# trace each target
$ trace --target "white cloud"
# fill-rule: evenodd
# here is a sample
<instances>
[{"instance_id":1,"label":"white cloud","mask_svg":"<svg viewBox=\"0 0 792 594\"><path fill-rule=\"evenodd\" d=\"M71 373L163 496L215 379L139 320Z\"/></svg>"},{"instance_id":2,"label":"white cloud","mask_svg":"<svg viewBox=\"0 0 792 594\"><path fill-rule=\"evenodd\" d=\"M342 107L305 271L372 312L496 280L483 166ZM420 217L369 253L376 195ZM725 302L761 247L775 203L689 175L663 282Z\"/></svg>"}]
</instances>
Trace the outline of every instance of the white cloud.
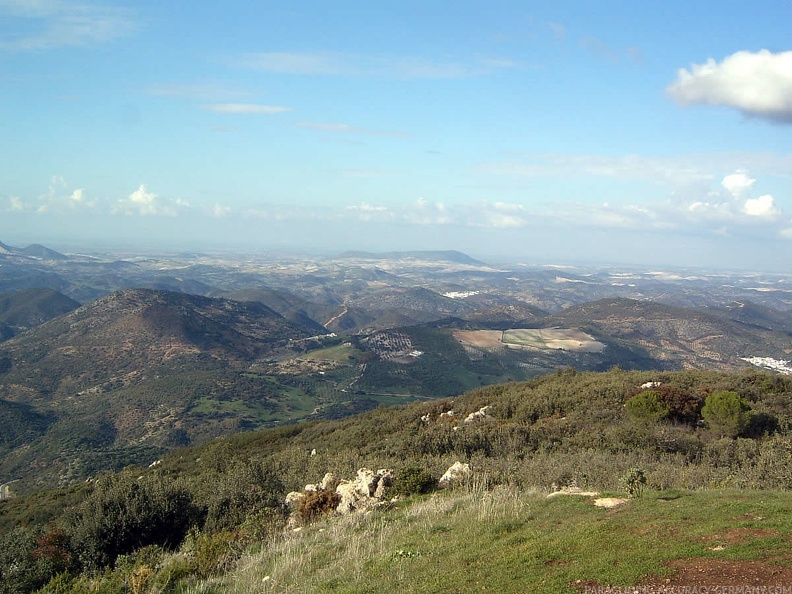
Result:
<instances>
[{"instance_id":1,"label":"white cloud","mask_svg":"<svg viewBox=\"0 0 792 594\"><path fill-rule=\"evenodd\" d=\"M202 106L207 110L221 113L240 114L272 114L290 111L288 107L243 103L224 103L220 104L209 104Z\"/></svg>"},{"instance_id":2,"label":"white cloud","mask_svg":"<svg viewBox=\"0 0 792 594\"><path fill-rule=\"evenodd\" d=\"M756 182L756 180L750 177L744 172L738 172L724 177L721 184L735 199L739 199L748 193L752 189Z\"/></svg>"},{"instance_id":3,"label":"white cloud","mask_svg":"<svg viewBox=\"0 0 792 594\"><path fill-rule=\"evenodd\" d=\"M703 64L692 64L690 69L679 69L676 81L666 89L668 94L681 105L705 104L731 107L749 116L759 117L781 123L792 124L792 51L774 53L766 50L756 52L742 51L732 54L719 63L712 59Z\"/></svg>"},{"instance_id":4,"label":"white cloud","mask_svg":"<svg viewBox=\"0 0 792 594\"><path fill-rule=\"evenodd\" d=\"M211 215L215 217L223 217L227 215L232 211L231 207L219 204L214 204L211 209Z\"/></svg>"},{"instance_id":5,"label":"white cloud","mask_svg":"<svg viewBox=\"0 0 792 594\"><path fill-rule=\"evenodd\" d=\"M341 123L302 122L295 123L295 125L316 130L323 132L360 135L403 138L410 137L413 134L397 131L377 130L361 128L347 124Z\"/></svg>"},{"instance_id":6,"label":"white cloud","mask_svg":"<svg viewBox=\"0 0 792 594\"><path fill-rule=\"evenodd\" d=\"M754 199L747 199L743 207L743 212L748 215L754 217L768 218L771 219L776 217L781 214L780 210L775 207L773 195L764 195Z\"/></svg>"},{"instance_id":7,"label":"white cloud","mask_svg":"<svg viewBox=\"0 0 792 594\"><path fill-rule=\"evenodd\" d=\"M8 210L12 212L22 212L26 210L26 206L20 197L16 196L11 196L8 200Z\"/></svg>"},{"instance_id":8,"label":"white cloud","mask_svg":"<svg viewBox=\"0 0 792 594\"><path fill-rule=\"evenodd\" d=\"M85 199L85 194L84 189L80 188L81 189L75 189L72 193L68 198L70 206L74 207L77 205L84 204L86 200Z\"/></svg>"},{"instance_id":9,"label":"white cloud","mask_svg":"<svg viewBox=\"0 0 792 594\"><path fill-rule=\"evenodd\" d=\"M126 198L118 200L112 210L112 214L122 214L130 216L134 215L149 216L176 216L180 208L190 207L188 202L180 199L172 200L167 200L148 190L145 184L141 184L138 189L134 191Z\"/></svg>"},{"instance_id":10,"label":"white cloud","mask_svg":"<svg viewBox=\"0 0 792 594\"><path fill-rule=\"evenodd\" d=\"M373 221L386 222L395 220L398 215L387 207L373 205L366 202L361 202L360 204L347 206L344 210L349 214L353 215L358 220L368 222Z\"/></svg>"},{"instance_id":11,"label":"white cloud","mask_svg":"<svg viewBox=\"0 0 792 594\"><path fill-rule=\"evenodd\" d=\"M517 63L505 58L491 59L483 58L464 61L441 61L417 57L378 55L371 55L331 52L261 52L245 54L238 61L242 66L266 72L279 74L336 76L366 76L408 79L454 79L485 74L494 70L514 67Z\"/></svg>"},{"instance_id":12,"label":"white cloud","mask_svg":"<svg viewBox=\"0 0 792 594\"><path fill-rule=\"evenodd\" d=\"M15 33L0 41L0 50L23 51L32 51L74 46L89 46L110 41L133 33L137 28L131 12L127 9L101 2L92 2L65 0L0 0L0 14L9 24L5 31L15 31Z\"/></svg>"}]
</instances>

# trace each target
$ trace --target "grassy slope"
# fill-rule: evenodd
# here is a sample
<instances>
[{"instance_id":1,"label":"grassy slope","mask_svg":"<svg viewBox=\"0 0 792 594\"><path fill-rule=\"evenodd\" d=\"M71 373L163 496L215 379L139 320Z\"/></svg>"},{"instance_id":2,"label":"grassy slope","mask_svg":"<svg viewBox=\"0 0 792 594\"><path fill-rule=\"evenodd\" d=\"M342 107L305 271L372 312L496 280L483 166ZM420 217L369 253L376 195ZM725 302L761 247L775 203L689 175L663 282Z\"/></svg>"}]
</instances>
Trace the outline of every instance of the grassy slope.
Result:
<instances>
[{"instance_id":1,"label":"grassy slope","mask_svg":"<svg viewBox=\"0 0 792 594\"><path fill-rule=\"evenodd\" d=\"M655 582L672 573L666 563L678 559L731 560L763 560L776 557L790 544L792 494L780 492L720 491L708 492L652 492L612 510L595 507L590 498L576 496L547 499L543 493L521 492L511 486L485 491L472 487L396 505L395 509L331 519L288 534L263 552L246 554L231 573L196 587L194 591L251 592L400 592L404 593L493 591L554 593L580 590L583 584L623 586ZM792 565L788 557L768 560L769 571L780 571Z\"/></svg>"},{"instance_id":2,"label":"grassy slope","mask_svg":"<svg viewBox=\"0 0 792 594\"><path fill-rule=\"evenodd\" d=\"M776 557L771 563L786 563L792 494L775 489L792 489L792 379L759 372L728 374L694 371L672 373L640 372L576 373L570 370L527 382L482 388L459 398L375 410L353 418L292 425L266 431L242 434L171 454L153 469L130 469L131 476L158 476L187 485L196 504L208 505L220 494L234 495L239 476L230 472L240 461L264 461L276 470L284 492L318 481L329 470L347 479L360 467L401 469L417 465L437 478L454 460L468 461L477 473L467 489L402 503L395 509L328 521L262 544L265 554L248 553L228 575L198 586L196 591L261 591L262 584L274 584L274 591L357 592L403 590L407 592L488 590L558 592L577 579L605 584L632 584L665 570L664 562L678 558L722 559ZM724 438L695 424L636 423L625 414L624 401L640 384L655 380L700 397L714 390L733 389L750 400L753 410L776 419L749 438ZM547 501L541 493L556 482L615 492L629 467L641 467L647 473L650 494L616 510L601 510L578 498ZM42 500L42 507L24 499L0 503L0 528L57 518L67 502ZM465 426L460 419L486 405L491 406L489 421ZM452 419L439 414L450 409L457 411Z\"/></svg>"}]
</instances>

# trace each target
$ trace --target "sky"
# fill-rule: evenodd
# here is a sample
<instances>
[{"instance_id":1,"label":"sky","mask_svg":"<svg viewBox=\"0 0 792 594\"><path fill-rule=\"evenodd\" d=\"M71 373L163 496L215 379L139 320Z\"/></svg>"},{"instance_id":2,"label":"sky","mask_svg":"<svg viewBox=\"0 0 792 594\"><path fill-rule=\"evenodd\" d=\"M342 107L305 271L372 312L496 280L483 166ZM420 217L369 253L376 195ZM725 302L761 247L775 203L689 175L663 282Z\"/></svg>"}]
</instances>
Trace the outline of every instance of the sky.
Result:
<instances>
[{"instance_id":1,"label":"sky","mask_svg":"<svg viewBox=\"0 0 792 594\"><path fill-rule=\"evenodd\" d=\"M457 249L478 257L500 257L535 263L591 262L790 271L792 253L792 3L786 1L557 1L357 2L0 0L0 240L11 245L169 247L297 248L330 253L338 250Z\"/></svg>"}]
</instances>

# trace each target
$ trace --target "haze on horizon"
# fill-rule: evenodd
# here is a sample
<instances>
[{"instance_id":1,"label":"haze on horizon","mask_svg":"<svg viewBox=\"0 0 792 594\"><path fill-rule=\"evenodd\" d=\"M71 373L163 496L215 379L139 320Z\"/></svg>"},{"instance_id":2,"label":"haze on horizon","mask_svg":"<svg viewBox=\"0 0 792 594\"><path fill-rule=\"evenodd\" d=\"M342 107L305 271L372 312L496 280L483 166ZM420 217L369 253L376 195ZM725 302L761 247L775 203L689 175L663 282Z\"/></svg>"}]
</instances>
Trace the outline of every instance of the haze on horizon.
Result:
<instances>
[{"instance_id":1,"label":"haze on horizon","mask_svg":"<svg viewBox=\"0 0 792 594\"><path fill-rule=\"evenodd\" d=\"M255 2L200 3L115 0L0 0L0 108L5 116L0 147L0 240L10 244L163 246L193 249L203 246L316 250L458 249L479 258L497 256L536 261L600 261L652 266L686 266L787 271L792 263L792 51L788 33L792 4L761 0L746 8L733 2L668 3L646 6L617 0L593 4L577 0L527 8L523 2L407 2L359 7L305 1L277 7Z\"/></svg>"}]
</instances>

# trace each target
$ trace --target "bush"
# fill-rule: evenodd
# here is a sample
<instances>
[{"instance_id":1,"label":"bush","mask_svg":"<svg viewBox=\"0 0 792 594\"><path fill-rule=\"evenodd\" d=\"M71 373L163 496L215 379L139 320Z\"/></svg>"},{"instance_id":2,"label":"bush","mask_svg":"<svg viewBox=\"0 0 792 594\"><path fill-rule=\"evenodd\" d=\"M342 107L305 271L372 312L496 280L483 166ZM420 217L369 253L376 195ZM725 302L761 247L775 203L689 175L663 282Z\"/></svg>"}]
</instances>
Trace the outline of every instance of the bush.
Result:
<instances>
[{"instance_id":1,"label":"bush","mask_svg":"<svg viewBox=\"0 0 792 594\"><path fill-rule=\"evenodd\" d=\"M195 572L199 577L204 578L219 574L227 570L233 562L238 558L242 551L241 543L237 532L224 531L213 533L199 532L195 531L190 534L185 548L192 553L193 565Z\"/></svg>"},{"instance_id":2,"label":"bush","mask_svg":"<svg viewBox=\"0 0 792 594\"><path fill-rule=\"evenodd\" d=\"M420 494L427 493L433 489L438 482L425 468L413 466L409 466L399 470L396 474L392 485L389 490L389 494L393 496L409 496L415 494Z\"/></svg>"},{"instance_id":3,"label":"bush","mask_svg":"<svg viewBox=\"0 0 792 594\"><path fill-rule=\"evenodd\" d=\"M158 476L146 476L136 479L127 474L100 479L91 494L81 505L72 517L72 542L75 550L80 551L80 560L86 568L100 568L112 565L119 555L130 553L141 547L154 544L173 549L179 545L196 518L197 513L189 492L174 481Z\"/></svg>"},{"instance_id":4,"label":"bush","mask_svg":"<svg viewBox=\"0 0 792 594\"><path fill-rule=\"evenodd\" d=\"M707 397L701 413L710 428L724 436L735 437L741 434L749 425L751 418L750 406L746 400L733 391L721 391L713 393Z\"/></svg>"},{"instance_id":5,"label":"bush","mask_svg":"<svg viewBox=\"0 0 792 594\"><path fill-rule=\"evenodd\" d=\"M625 406L630 417L639 422L655 422L665 418L669 415L671 409L666 403L662 401L659 394L655 391L647 390L636 395L626 401Z\"/></svg>"},{"instance_id":6,"label":"bush","mask_svg":"<svg viewBox=\"0 0 792 594\"><path fill-rule=\"evenodd\" d=\"M621 480L629 497L640 497L647 482L647 478L645 472L639 468L629 468Z\"/></svg>"},{"instance_id":7,"label":"bush","mask_svg":"<svg viewBox=\"0 0 792 594\"><path fill-rule=\"evenodd\" d=\"M298 507L298 514L300 518L304 523L308 523L320 517L325 514L335 510L341 500L341 496L334 491L323 490L306 492L304 496L299 500Z\"/></svg>"},{"instance_id":8,"label":"bush","mask_svg":"<svg viewBox=\"0 0 792 594\"><path fill-rule=\"evenodd\" d=\"M214 482L204 528L209 531L233 529L244 523L248 516L260 514L269 509L281 508L285 489L273 465L269 462L255 460L237 461Z\"/></svg>"}]
</instances>

